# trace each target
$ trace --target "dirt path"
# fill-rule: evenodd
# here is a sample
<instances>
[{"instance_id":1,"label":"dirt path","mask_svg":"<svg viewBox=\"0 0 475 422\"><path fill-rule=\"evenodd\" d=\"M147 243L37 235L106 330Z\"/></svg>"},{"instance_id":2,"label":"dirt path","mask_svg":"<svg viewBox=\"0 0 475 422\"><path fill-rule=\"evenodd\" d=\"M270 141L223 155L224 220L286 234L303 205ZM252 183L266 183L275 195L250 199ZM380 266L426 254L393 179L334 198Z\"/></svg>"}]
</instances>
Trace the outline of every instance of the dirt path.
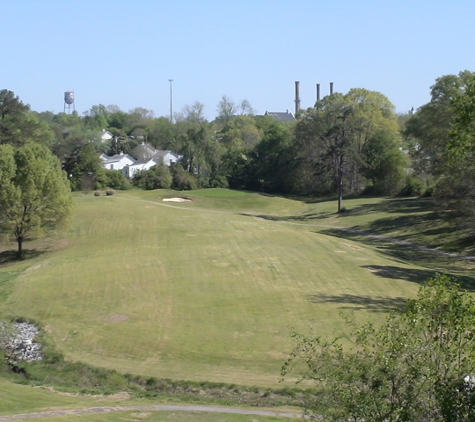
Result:
<instances>
[{"instance_id":1,"label":"dirt path","mask_svg":"<svg viewBox=\"0 0 475 422\"><path fill-rule=\"evenodd\" d=\"M277 417L291 419L302 419L301 415L292 413L257 410L251 410L225 407L203 406L191 405L193 406L177 405L152 405L148 406L131 406L97 407L81 409L63 410L31 413L6 416L0 416L0 422L9 421L17 421L56 417L105 413L134 411L145 412L175 411L178 412L201 412L227 414L234 414Z\"/></svg>"}]
</instances>

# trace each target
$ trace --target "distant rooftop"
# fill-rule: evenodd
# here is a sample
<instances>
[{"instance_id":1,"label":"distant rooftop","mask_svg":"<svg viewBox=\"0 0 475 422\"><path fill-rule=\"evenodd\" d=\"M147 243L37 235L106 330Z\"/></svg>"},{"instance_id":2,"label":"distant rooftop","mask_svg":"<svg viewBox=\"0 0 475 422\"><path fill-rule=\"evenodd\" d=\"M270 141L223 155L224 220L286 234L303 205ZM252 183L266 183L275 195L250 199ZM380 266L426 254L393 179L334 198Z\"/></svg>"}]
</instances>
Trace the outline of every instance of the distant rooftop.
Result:
<instances>
[{"instance_id":1,"label":"distant rooftop","mask_svg":"<svg viewBox=\"0 0 475 422\"><path fill-rule=\"evenodd\" d=\"M287 122L294 121L295 119L294 115L290 112L288 110L285 112L268 112L266 111L265 115L267 115L271 117L280 122Z\"/></svg>"}]
</instances>

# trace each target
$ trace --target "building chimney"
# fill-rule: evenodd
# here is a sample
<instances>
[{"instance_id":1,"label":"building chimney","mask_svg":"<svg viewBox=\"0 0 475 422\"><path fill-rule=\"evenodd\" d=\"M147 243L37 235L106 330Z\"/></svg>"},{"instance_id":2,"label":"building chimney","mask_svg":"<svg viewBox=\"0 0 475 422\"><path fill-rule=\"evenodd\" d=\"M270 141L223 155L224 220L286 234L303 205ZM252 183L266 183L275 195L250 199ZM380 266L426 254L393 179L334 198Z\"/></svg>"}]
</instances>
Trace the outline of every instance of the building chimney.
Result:
<instances>
[{"instance_id":1,"label":"building chimney","mask_svg":"<svg viewBox=\"0 0 475 422\"><path fill-rule=\"evenodd\" d=\"M333 82L330 82L330 95L334 94L333 93Z\"/></svg>"},{"instance_id":2,"label":"building chimney","mask_svg":"<svg viewBox=\"0 0 475 422\"><path fill-rule=\"evenodd\" d=\"M300 109L300 104L299 85L299 81L295 81L295 114L296 116Z\"/></svg>"}]
</instances>

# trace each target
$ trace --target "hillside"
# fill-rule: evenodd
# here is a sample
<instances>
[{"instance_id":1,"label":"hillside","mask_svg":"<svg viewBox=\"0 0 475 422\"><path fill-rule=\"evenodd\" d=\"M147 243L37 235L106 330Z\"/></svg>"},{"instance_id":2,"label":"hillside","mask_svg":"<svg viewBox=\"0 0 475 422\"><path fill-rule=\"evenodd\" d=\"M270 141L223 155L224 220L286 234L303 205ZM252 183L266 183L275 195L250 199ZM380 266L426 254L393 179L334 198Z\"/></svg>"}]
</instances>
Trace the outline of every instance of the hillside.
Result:
<instances>
[{"instance_id":1,"label":"hillside","mask_svg":"<svg viewBox=\"0 0 475 422\"><path fill-rule=\"evenodd\" d=\"M280 367L291 346L291 329L333 336L344 327L339 312L353 312L357 320L378 319L416 292L417 284L438 271L446 271L462 277L467 287L472 287L474 262L369 237L362 233L343 231L342 227L369 231L407 241L424 241L435 248L443 234L422 229L427 222L434 222L429 204L414 200L360 199L346 201L347 213L335 215L335 202L311 202L222 190L187 192L190 202L164 202L163 198L178 195L168 191L128 191L109 197L77 196L74 224L65 238L51 241L51 249L20 263L8 263L0 267L4 316L31 319L40 323L56 346L68 359L129 373L175 379L227 382L245 385L278 386ZM455 248L447 242L444 247Z\"/></svg>"}]
</instances>

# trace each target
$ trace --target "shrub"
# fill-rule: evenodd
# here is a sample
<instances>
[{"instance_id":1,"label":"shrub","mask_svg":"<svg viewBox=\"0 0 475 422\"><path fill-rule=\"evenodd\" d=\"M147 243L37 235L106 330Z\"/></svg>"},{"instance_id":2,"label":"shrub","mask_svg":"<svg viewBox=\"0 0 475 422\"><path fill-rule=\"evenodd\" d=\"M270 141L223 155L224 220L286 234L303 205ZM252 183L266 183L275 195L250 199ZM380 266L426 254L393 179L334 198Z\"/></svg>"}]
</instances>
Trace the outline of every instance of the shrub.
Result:
<instances>
[{"instance_id":1,"label":"shrub","mask_svg":"<svg viewBox=\"0 0 475 422\"><path fill-rule=\"evenodd\" d=\"M94 194L94 196L101 196L101 192L99 191L95 191Z\"/></svg>"},{"instance_id":2,"label":"shrub","mask_svg":"<svg viewBox=\"0 0 475 422\"><path fill-rule=\"evenodd\" d=\"M217 176L213 178L209 181L209 187L214 188L227 188L230 186L226 177L221 175L222 176Z\"/></svg>"},{"instance_id":3,"label":"shrub","mask_svg":"<svg viewBox=\"0 0 475 422\"><path fill-rule=\"evenodd\" d=\"M384 324L375 325L368 323L359 327L351 317L347 317L348 334L331 340L294 333L295 347L282 367L283 376L295 371L300 381L311 381L316 387L323 386L322 395L309 395L301 402L310 420L316 417L329 421L445 421L470 422L475 420L475 400L471 375L475 366L475 338L472 334L475 324L475 302L469 291L464 291L456 281L445 275L438 275L420 286L417 298L406 303L405 307L388 315Z\"/></svg>"},{"instance_id":4,"label":"shrub","mask_svg":"<svg viewBox=\"0 0 475 422\"><path fill-rule=\"evenodd\" d=\"M172 176L169 168L163 165L155 165L151 169L138 172L134 177L133 181L134 185L138 187L146 190L161 189L169 189L172 184Z\"/></svg>"},{"instance_id":5,"label":"shrub","mask_svg":"<svg viewBox=\"0 0 475 422\"><path fill-rule=\"evenodd\" d=\"M105 193L106 193L107 196L111 196L115 194L116 193L114 189L107 189Z\"/></svg>"},{"instance_id":6,"label":"shrub","mask_svg":"<svg viewBox=\"0 0 475 422\"><path fill-rule=\"evenodd\" d=\"M409 174L406 178L406 182L404 187L400 190L399 196L405 197L416 196L421 196L424 192L426 188L426 184L424 181L413 174Z\"/></svg>"},{"instance_id":7,"label":"shrub","mask_svg":"<svg viewBox=\"0 0 475 422\"><path fill-rule=\"evenodd\" d=\"M173 175L172 189L179 190L192 190L197 188L197 180L195 176L188 172L180 165L176 165L171 168L172 177Z\"/></svg>"},{"instance_id":8,"label":"shrub","mask_svg":"<svg viewBox=\"0 0 475 422\"><path fill-rule=\"evenodd\" d=\"M115 170L103 169L97 173L96 189L104 189L109 188L119 190L126 190L132 188L130 181L125 177L121 171Z\"/></svg>"}]
</instances>

